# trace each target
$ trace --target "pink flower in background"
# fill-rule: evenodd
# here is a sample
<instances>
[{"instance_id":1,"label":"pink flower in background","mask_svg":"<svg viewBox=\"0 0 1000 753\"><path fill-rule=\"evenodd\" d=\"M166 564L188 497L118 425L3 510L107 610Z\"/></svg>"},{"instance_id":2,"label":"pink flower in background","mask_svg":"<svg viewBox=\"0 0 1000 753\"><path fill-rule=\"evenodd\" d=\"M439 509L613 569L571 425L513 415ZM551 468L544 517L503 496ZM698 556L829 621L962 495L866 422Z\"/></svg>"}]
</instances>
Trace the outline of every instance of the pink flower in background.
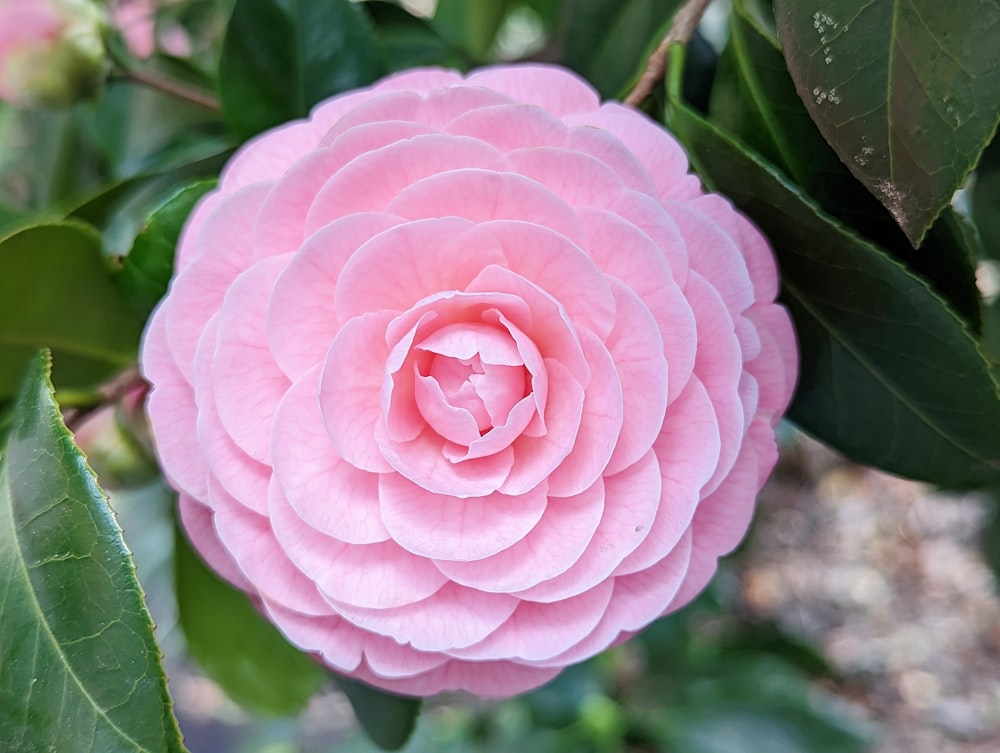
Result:
<instances>
[{"instance_id":1,"label":"pink flower in background","mask_svg":"<svg viewBox=\"0 0 1000 753\"><path fill-rule=\"evenodd\" d=\"M0 98L18 107L55 106L67 105L92 93L98 86L104 74L105 52L101 36L102 20L100 11L92 0L0 0Z\"/></svg>"},{"instance_id":2,"label":"pink flower in background","mask_svg":"<svg viewBox=\"0 0 1000 753\"><path fill-rule=\"evenodd\" d=\"M158 46L171 55L178 57L184 57L191 54L191 43L190 38L184 29L174 24L162 29L158 36L156 26L156 9L166 3L155 0L119 0L113 6L113 15L115 24L121 33L130 52L138 58L147 58L153 55Z\"/></svg>"},{"instance_id":3,"label":"pink flower in background","mask_svg":"<svg viewBox=\"0 0 1000 753\"><path fill-rule=\"evenodd\" d=\"M178 247L175 281L146 331L142 362L153 389L148 409L163 467L179 493L183 523L196 548L218 572L252 596L288 639L342 673L397 692L424 695L452 688L496 697L524 691L625 638L696 596L747 530L757 493L777 458L773 429L793 392L797 361L790 318L774 301L779 285L772 253L761 235L721 197L703 194L675 140L642 114L618 104L601 104L591 87L564 69L508 65L461 75L437 69L408 72L319 104L309 119L272 130L245 145L192 215Z\"/></svg>"}]
</instances>

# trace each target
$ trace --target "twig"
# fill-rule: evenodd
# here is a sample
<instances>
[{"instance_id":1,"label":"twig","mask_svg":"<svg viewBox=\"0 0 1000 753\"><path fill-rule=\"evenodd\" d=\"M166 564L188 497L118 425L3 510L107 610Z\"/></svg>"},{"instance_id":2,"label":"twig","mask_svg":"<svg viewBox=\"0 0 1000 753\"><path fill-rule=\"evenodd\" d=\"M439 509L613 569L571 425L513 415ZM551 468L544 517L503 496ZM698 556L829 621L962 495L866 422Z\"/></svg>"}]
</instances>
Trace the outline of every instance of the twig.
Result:
<instances>
[{"instance_id":1,"label":"twig","mask_svg":"<svg viewBox=\"0 0 1000 753\"><path fill-rule=\"evenodd\" d=\"M639 107L665 76L668 47L676 43L687 43L693 35L705 11L711 0L688 0L685 4L678 10L665 37L649 59L646 67L635 86L624 101L628 106Z\"/></svg>"},{"instance_id":2,"label":"twig","mask_svg":"<svg viewBox=\"0 0 1000 753\"><path fill-rule=\"evenodd\" d=\"M221 106L217 99L208 93L192 88L154 72L147 70L141 70L134 68L127 68L120 72L126 78L150 88L186 101L203 108L215 112L221 112Z\"/></svg>"},{"instance_id":3,"label":"twig","mask_svg":"<svg viewBox=\"0 0 1000 753\"><path fill-rule=\"evenodd\" d=\"M64 417L64 422L70 431L76 432L83 423L95 412L101 408L116 403L135 389L146 385L145 381L140 374L137 367L131 367L100 387L98 391L100 396L99 400L91 404L67 410Z\"/></svg>"}]
</instances>

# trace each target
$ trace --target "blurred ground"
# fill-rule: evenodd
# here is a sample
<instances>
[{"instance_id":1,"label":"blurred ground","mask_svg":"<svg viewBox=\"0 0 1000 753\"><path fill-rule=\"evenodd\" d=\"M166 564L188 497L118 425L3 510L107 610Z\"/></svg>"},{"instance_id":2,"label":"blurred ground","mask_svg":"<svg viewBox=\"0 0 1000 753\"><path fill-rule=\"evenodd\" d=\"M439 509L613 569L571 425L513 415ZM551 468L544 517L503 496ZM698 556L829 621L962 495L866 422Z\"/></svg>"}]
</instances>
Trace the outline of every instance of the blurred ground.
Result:
<instances>
[{"instance_id":1,"label":"blurred ground","mask_svg":"<svg viewBox=\"0 0 1000 753\"><path fill-rule=\"evenodd\" d=\"M978 537L988 511L981 496L936 494L928 487L848 464L814 441L801 439L796 450L787 454L763 494L753 539L745 552L742 580L745 599L755 612L776 620L786 629L815 643L845 679L839 690L870 711L883 728L877 753L995 753L1000 750L1000 605L992 574L979 554Z\"/></svg>"}]
</instances>

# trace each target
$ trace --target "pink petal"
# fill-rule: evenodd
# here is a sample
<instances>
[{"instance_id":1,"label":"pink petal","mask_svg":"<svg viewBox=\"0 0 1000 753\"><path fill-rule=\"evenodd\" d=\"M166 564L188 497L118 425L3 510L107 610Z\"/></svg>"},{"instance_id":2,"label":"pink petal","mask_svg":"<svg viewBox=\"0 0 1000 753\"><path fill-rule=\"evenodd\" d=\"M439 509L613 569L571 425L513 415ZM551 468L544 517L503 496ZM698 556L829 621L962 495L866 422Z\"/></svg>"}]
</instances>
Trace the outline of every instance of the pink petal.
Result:
<instances>
[{"instance_id":1,"label":"pink petal","mask_svg":"<svg viewBox=\"0 0 1000 753\"><path fill-rule=\"evenodd\" d=\"M564 146L568 149L585 153L599 160L614 171L628 188L651 195L656 196L656 188L644 165L615 137L608 132L598 128L584 126L571 128L568 133Z\"/></svg>"},{"instance_id":2,"label":"pink petal","mask_svg":"<svg viewBox=\"0 0 1000 753\"><path fill-rule=\"evenodd\" d=\"M200 233L194 242L197 249L190 263L173 280L169 293L162 306L165 311L167 338L172 353L181 372L189 382L193 382L193 362L199 339L206 323L221 307L226 292L237 276L252 264L253 227L256 215L270 188L270 184L261 183L245 188L230 196L206 218Z\"/></svg>"},{"instance_id":3,"label":"pink petal","mask_svg":"<svg viewBox=\"0 0 1000 753\"><path fill-rule=\"evenodd\" d=\"M416 124L390 122L358 127L349 131L327 147L310 152L292 166L274 186L261 206L256 223L254 242L254 257L259 258L296 250L304 241L306 220L316 194L333 175L358 155L419 134L428 132L426 128Z\"/></svg>"},{"instance_id":4,"label":"pink petal","mask_svg":"<svg viewBox=\"0 0 1000 753\"><path fill-rule=\"evenodd\" d=\"M244 143L222 170L219 185L223 192L231 195L243 188L264 181L270 181L279 177L297 160L315 148L321 134L315 125L308 121L294 121L265 132Z\"/></svg>"},{"instance_id":5,"label":"pink petal","mask_svg":"<svg viewBox=\"0 0 1000 753\"><path fill-rule=\"evenodd\" d=\"M529 691L549 681L558 674L561 668L536 668L508 661L488 662L467 662L452 660L437 668L411 678L389 679L381 677L362 665L352 676L376 687L406 695L427 696L451 690L462 690L483 697L506 697Z\"/></svg>"},{"instance_id":6,"label":"pink petal","mask_svg":"<svg viewBox=\"0 0 1000 753\"><path fill-rule=\"evenodd\" d=\"M680 396L668 409L663 430L653 447L659 464L662 484L660 503L648 535L638 547L622 561L614 571L615 576L627 575L650 567L671 552L690 526L701 497L701 489L713 473L717 464L720 445L718 425L709 395L697 378L693 378Z\"/></svg>"},{"instance_id":7,"label":"pink petal","mask_svg":"<svg viewBox=\"0 0 1000 753\"><path fill-rule=\"evenodd\" d=\"M347 322L334 339L326 358L320 382L319 403L326 430L337 453L351 464L362 470L372 472L387 472L393 470L376 441L376 427L382 423L381 391L389 353L384 340L385 328L392 315L388 313L374 313L357 317Z\"/></svg>"},{"instance_id":8,"label":"pink petal","mask_svg":"<svg viewBox=\"0 0 1000 753\"><path fill-rule=\"evenodd\" d=\"M750 524L759 483L759 465L754 443L746 442L730 472L716 490L701 501L694 518L695 547L710 552L717 557L728 553L736 547L744 536Z\"/></svg>"},{"instance_id":9,"label":"pink petal","mask_svg":"<svg viewBox=\"0 0 1000 753\"><path fill-rule=\"evenodd\" d=\"M502 93L517 101L537 106L558 116L563 116L597 109L600 103L598 95L591 85L581 78L560 67L541 64L523 64L514 66L508 65L480 68L469 75L465 81L467 85L482 86Z\"/></svg>"},{"instance_id":10,"label":"pink petal","mask_svg":"<svg viewBox=\"0 0 1000 753\"><path fill-rule=\"evenodd\" d=\"M543 110L518 104L500 104L464 112L446 125L445 130L455 136L465 136L490 144L502 152L539 146L560 146L566 138L566 127L559 119Z\"/></svg>"},{"instance_id":11,"label":"pink petal","mask_svg":"<svg viewBox=\"0 0 1000 753\"><path fill-rule=\"evenodd\" d=\"M563 652L566 648L586 638L600 622L611 598L615 581L608 580L577 596L546 604L522 601L508 620L485 640L464 650L450 652L454 656L476 660L505 659L522 659L528 661L543 661Z\"/></svg>"},{"instance_id":12,"label":"pink petal","mask_svg":"<svg viewBox=\"0 0 1000 753\"><path fill-rule=\"evenodd\" d=\"M798 367L795 333L788 313L782 306L765 304L752 307L746 315L755 325L761 339L761 353L744 367L756 378L760 388L759 412L774 422L785 412L794 391Z\"/></svg>"},{"instance_id":13,"label":"pink petal","mask_svg":"<svg viewBox=\"0 0 1000 753\"><path fill-rule=\"evenodd\" d=\"M695 315L698 333L698 351L696 359L695 372L709 393L717 415L722 444L717 468L712 478L706 485L705 493L712 491L729 471L738 453L742 440L744 425L743 407L738 392L742 360L732 321L718 292L698 274L692 271L686 293Z\"/></svg>"},{"instance_id":14,"label":"pink petal","mask_svg":"<svg viewBox=\"0 0 1000 753\"><path fill-rule=\"evenodd\" d=\"M597 265L604 273L625 283L641 300L658 324L668 367L667 400L671 401L679 395L690 376L694 366L697 343L697 334L694 316L689 304L675 281L666 255L649 237L634 225L605 210L580 209L580 217L589 236L588 248ZM683 251L683 242L678 234L678 241Z\"/></svg>"},{"instance_id":15,"label":"pink petal","mask_svg":"<svg viewBox=\"0 0 1000 753\"><path fill-rule=\"evenodd\" d=\"M406 187L423 178L452 170L475 168L501 171L504 167L504 161L496 149L478 140L437 134L418 136L363 154L336 172L316 195L307 217L306 228L307 235L332 221L351 214L368 211L385 211L394 198Z\"/></svg>"},{"instance_id":16,"label":"pink petal","mask_svg":"<svg viewBox=\"0 0 1000 753\"><path fill-rule=\"evenodd\" d=\"M548 398L544 418L546 432L540 436L521 435L513 445L514 456L512 466L506 479L498 489L505 494L512 495L525 494L550 476L572 451L583 416L585 391L565 366L556 360L545 359L548 378Z\"/></svg>"},{"instance_id":17,"label":"pink petal","mask_svg":"<svg viewBox=\"0 0 1000 753\"><path fill-rule=\"evenodd\" d=\"M615 296L617 314L614 328L605 343L618 375L623 403L623 419L615 448L605 470L606 474L613 474L627 467L644 455L661 431L667 406L668 392L668 364L664 356L663 342L658 323L636 294L622 283L613 280L612 289Z\"/></svg>"},{"instance_id":18,"label":"pink petal","mask_svg":"<svg viewBox=\"0 0 1000 753\"><path fill-rule=\"evenodd\" d=\"M616 103L604 103L598 110L565 117L565 122L572 126L590 125L605 129L623 142L628 149L640 159L655 182L661 200L688 200L701 194L700 185L696 177L687 175L688 165L687 158L678 142L644 114L638 111Z\"/></svg>"},{"instance_id":19,"label":"pink petal","mask_svg":"<svg viewBox=\"0 0 1000 753\"><path fill-rule=\"evenodd\" d=\"M586 154L556 147L536 147L508 153L508 161L516 171L546 186L572 207L586 207L609 208L617 197L626 189L618 174L599 160Z\"/></svg>"},{"instance_id":20,"label":"pink petal","mask_svg":"<svg viewBox=\"0 0 1000 753\"><path fill-rule=\"evenodd\" d=\"M312 615L330 614L333 610L321 597L313 581L292 564L275 537L267 518L252 512L234 500L216 484L211 484L210 489L215 516L215 525L220 539L256 591L276 602L296 611Z\"/></svg>"},{"instance_id":21,"label":"pink petal","mask_svg":"<svg viewBox=\"0 0 1000 753\"><path fill-rule=\"evenodd\" d=\"M340 541L355 544L375 543L389 538L389 534L381 520L379 496L379 475L359 470L339 457L332 447L320 414L319 399L319 368L314 368L305 374L286 394L278 407L271 436L271 450L275 477L291 508L311 527Z\"/></svg>"},{"instance_id":22,"label":"pink petal","mask_svg":"<svg viewBox=\"0 0 1000 753\"><path fill-rule=\"evenodd\" d=\"M207 324L201 338L196 356L195 372L195 386L198 406L197 425L197 440L207 462L212 476L223 488L239 502L261 515L267 515L267 491L271 470L268 466L253 459L237 446L222 424L217 411L212 384L211 373L214 363L220 316L217 312Z\"/></svg>"},{"instance_id":23,"label":"pink petal","mask_svg":"<svg viewBox=\"0 0 1000 753\"><path fill-rule=\"evenodd\" d=\"M584 389L582 410L572 449L549 476L549 494L561 497L578 494L592 485L598 478L608 473L607 467L620 436L624 414L622 384L612 356L601 342L587 330L582 329L579 333L584 352L592 371L592 378ZM519 460L525 444L519 443L517 448ZM547 420L551 433L555 427Z\"/></svg>"},{"instance_id":24,"label":"pink petal","mask_svg":"<svg viewBox=\"0 0 1000 753\"><path fill-rule=\"evenodd\" d=\"M178 510L182 526L192 546L202 559L222 578L237 588L251 593L255 590L239 568L234 562L230 553L221 543L215 531L212 510L183 492L178 494Z\"/></svg>"},{"instance_id":25,"label":"pink petal","mask_svg":"<svg viewBox=\"0 0 1000 753\"><path fill-rule=\"evenodd\" d=\"M315 584L326 598L336 603L337 612L350 606L383 610L424 600L443 586L446 580L430 561L410 554L390 540L371 544L347 544L324 534L305 523L293 510L276 482L272 482L270 500L270 520L275 536L288 556Z\"/></svg>"},{"instance_id":26,"label":"pink petal","mask_svg":"<svg viewBox=\"0 0 1000 753\"><path fill-rule=\"evenodd\" d=\"M697 211L690 203L670 203L667 208L680 229L689 250L691 269L696 271L717 290L734 318L754 303L754 291L743 255L730 236L709 217Z\"/></svg>"},{"instance_id":27,"label":"pink petal","mask_svg":"<svg viewBox=\"0 0 1000 753\"><path fill-rule=\"evenodd\" d=\"M633 225L650 238L653 242L667 257L673 278L681 289L685 288L690 265L689 255L695 251L688 248L678 226L661 202L643 193L625 189L613 200L607 209L613 214Z\"/></svg>"},{"instance_id":28,"label":"pink petal","mask_svg":"<svg viewBox=\"0 0 1000 753\"><path fill-rule=\"evenodd\" d=\"M406 223L387 230L361 246L345 264L336 287L335 302L338 317L343 321L361 314L382 309L405 311L425 297L441 291L464 289L485 266L503 262L504 258L496 244L476 234L474 223L455 217L444 217Z\"/></svg>"},{"instance_id":29,"label":"pink petal","mask_svg":"<svg viewBox=\"0 0 1000 753\"><path fill-rule=\"evenodd\" d=\"M600 480L580 494L570 497L551 499L538 524L518 542L490 557L467 562L441 560L435 563L446 576L459 583L479 590L500 593L523 590L563 573L580 558L592 538L603 515L604 505L604 482Z\"/></svg>"},{"instance_id":30,"label":"pink petal","mask_svg":"<svg viewBox=\"0 0 1000 753\"><path fill-rule=\"evenodd\" d=\"M579 246L584 236L574 211L554 193L537 182L515 173L473 169L457 169L423 178L406 187L389 204L386 211L403 218L412 220L436 217L445 215L465 218L477 223L496 219L519 220L544 226L564 236Z\"/></svg>"},{"instance_id":31,"label":"pink petal","mask_svg":"<svg viewBox=\"0 0 1000 753\"><path fill-rule=\"evenodd\" d=\"M307 370L323 360L341 324L336 314L333 294L345 264L358 248L375 235L397 224L398 220L388 215L377 213L360 213L332 223L309 237L279 276L274 286L267 312L267 336L269 346L275 359L290 380L296 380Z\"/></svg>"},{"instance_id":32,"label":"pink petal","mask_svg":"<svg viewBox=\"0 0 1000 753\"><path fill-rule=\"evenodd\" d=\"M587 659L615 644L624 633L640 630L663 614L682 586L688 571L692 548L690 531L686 533L667 556L643 571L627 576L613 578L614 590L602 620L586 638L560 654L546 661L538 662L543 666L563 666Z\"/></svg>"},{"instance_id":33,"label":"pink petal","mask_svg":"<svg viewBox=\"0 0 1000 753\"><path fill-rule=\"evenodd\" d=\"M423 651L450 651L477 643L494 631L508 619L519 603L515 597L502 594L486 594L449 582L433 595L422 601L394 608L367 609L344 605L339 608L343 616L362 629L389 637L398 642Z\"/></svg>"},{"instance_id":34,"label":"pink petal","mask_svg":"<svg viewBox=\"0 0 1000 753\"><path fill-rule=\"evenodd\" d=\"M318 616L304 614L288 608L265 597L261 602L269 619L278 627L289 642L304 651L319 654L326 663L339 671L350 673L358 668L362 661L366 644L371 640L378 640L378 637L361 631L339 616L329 615Z\"/></svg>"},{"instance_id":35,"label":"pink petal","mask_svg":"<svg viewBox=\"0 0 1000 753\"><path fill-rule=\"evenodd\" d=\"M220 420L238 446L255 459L264 463L270 463L270 430L277 404L291 384L275 362L267 343L266 328L266 314L270 293L278 276L288 263L290 255L267 258L241 274L227 292L220 316L217 344L212 365L212 387Z\"/></svg>"},{"instance_id":36,"label":"pink petal","mask_svg":"<svg viewBox=\"0 0 1000 753\"><path fill-rule=\"evenodd\" d=\"M738 212L732 206L725 198L715 194L707 194L696 199L692 204L698 211L710 218L732 238L744 257L749 276L753 283L755 301L770 303L778 296L778 272L773 253L767 241L757 228Z\"/></svg>"},{"instance_id":37,"label":"pink petal","mask_svg":"<svg viewBox=\"0 0 1000 753\"><path fill-rule=\"evenodd\" d=\"M528 534L543 516L547 503L544 483L527 494L514 497L496 493L484 497L458 498L435 494L417 486L396 474L383 474L379 482L382 518L394 541L413 554L434 559L465 561L483 559L514 545Z\"/></svg>"},{"instance_id":38,"label":"pink petal","mask_svg":"<svg viewBox=\"0 0 1000 753\"><path fill-rule=\"evenodd\" d=\"M609 577L618 565L641 544L648 534L659 505L661 488L659 463L651 449L644 458L617 475L605 478L605 509L603 518L594 536L580 560L564 573L516 594L523 599L545 602L552 602L571 597L592 588Z\"/></svg>"},{"instance_id":39,"label":"pink petal","mask_svg":"<svg viewBox=\"0 0 1000 753\"><path fill-rule=\"evenodd\" d=\"M438 68L421 68L393 74L379 81L373 88L378 91L407 91L428 92L435 89L458 85L462 82L462 76L456 71Z\"/></svg>"},{"instance_id":40,"label":"pink petal","mask_svg":"<svg viewBox=\"0 0 1000 753\"><path fill-rule=\"evenodd\" d=\"M507 493L503 488L514 463L514 452L509 446L489 456L454 462L445 455L446 441L428 427L413 440L402 442L394 440L386 434L384 424L380 423L376 431L378 442L384 457L395 470L414 483L432 493L463 498L487 496L499 490Z\"/></svg>"},{"instance_id":41,"label":"pink petal","mask_svg":"<svg viewBox=\"0 0 1000 753\"><path fill-rule=\"evenodd\" d=\"M615 302L606 280L592 260L577 246L563 236L546 227L522 221L498 220L484 223L477 228L474 244L498 244L510 270L545 290L562 305L573 322L588 328L603 340L611 330L615 316Z\"/></svg>"}]
</instances>

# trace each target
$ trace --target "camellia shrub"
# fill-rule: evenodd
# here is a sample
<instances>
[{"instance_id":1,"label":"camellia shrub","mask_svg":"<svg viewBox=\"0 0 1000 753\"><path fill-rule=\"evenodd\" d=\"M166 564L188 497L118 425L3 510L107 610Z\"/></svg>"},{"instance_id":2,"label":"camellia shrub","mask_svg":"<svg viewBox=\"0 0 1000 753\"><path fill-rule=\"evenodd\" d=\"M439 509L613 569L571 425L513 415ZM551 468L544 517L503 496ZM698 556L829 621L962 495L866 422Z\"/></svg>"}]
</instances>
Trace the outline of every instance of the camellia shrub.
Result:
<instances>
[{"instance_id":1,"label":"camellia shrub","mask_svg":"<svg viewBox=\"0 0 1000 753\"><path fill-rule=\"evenodd\" d=\"M387 749L405 744L424 697L457 690L491 698L524 695L536 721L546 718L546 692L581 693L580 664L658 625L677 626L750 527L757 495L779 458L782 417L857 462L950 489L989 490L1000 485L1000 394L997 381L1000 183L994 138L1000 114L1000 10L997 6L740 0L706 15L707 1L441 0L434 6L340 0L187 0L141 4L142 40L129 16L140 4L58 0L0 3L0 139L24 146L0 154L0 751L183 751L159 651L130 552L103 489L164 481L176 495L175 590L188 650L237 702L261 714L298 714L327 677L341 686L373 740ZM650 745L696 751L683 714L624 728ZM572 708L600 737L602 713L590 694ZM865 741L828 725L829 750L864 750ZM660 663L650 648L650 671L685 678L685 663Z\"/></svg>"}]
</instances>

